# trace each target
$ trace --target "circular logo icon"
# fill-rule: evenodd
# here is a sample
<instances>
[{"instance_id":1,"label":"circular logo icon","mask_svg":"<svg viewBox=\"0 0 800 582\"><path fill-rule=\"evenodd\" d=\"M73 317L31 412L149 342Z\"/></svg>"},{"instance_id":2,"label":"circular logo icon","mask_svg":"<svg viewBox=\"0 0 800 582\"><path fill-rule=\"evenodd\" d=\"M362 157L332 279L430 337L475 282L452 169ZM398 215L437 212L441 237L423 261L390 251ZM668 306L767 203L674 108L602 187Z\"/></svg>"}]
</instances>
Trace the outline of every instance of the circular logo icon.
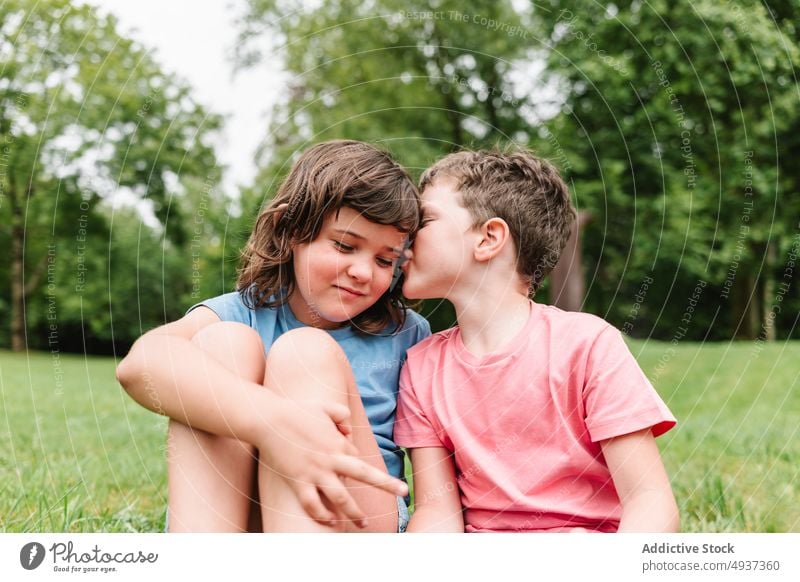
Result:
<instances>
[{"instance_id":1,"label":"circular logo icon","mask_svg":"<svg viewBox=\"0 0 800 582\"><path fill-rule=\"evenodd\" d=\"M45 549L43 545L37 542L31 542L24 545L20 552L20 562L23 568L27 570L33 570L40 566L45 557Z\"/></svg>"}]
</instances>

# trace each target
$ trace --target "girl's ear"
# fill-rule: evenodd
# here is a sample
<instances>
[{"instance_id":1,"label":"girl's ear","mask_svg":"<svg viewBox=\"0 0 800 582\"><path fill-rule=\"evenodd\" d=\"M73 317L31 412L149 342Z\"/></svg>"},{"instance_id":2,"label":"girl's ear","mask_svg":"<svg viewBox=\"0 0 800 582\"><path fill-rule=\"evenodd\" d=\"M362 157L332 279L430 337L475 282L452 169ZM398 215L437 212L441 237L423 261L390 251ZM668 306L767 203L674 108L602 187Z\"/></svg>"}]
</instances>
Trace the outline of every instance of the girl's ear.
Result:
<instances>
[{"instance_id":1,"label":"girl's ear","mask_svg":"<svg viewBox=\"0 0 800 582\"><path fill-rule=\"evenodd\" d=\"M506 245L510 239L510 230L506 221L498 217L494 217L483 223L480 228L480 239L474 250L474 257L477 262L486 262L492 259L498 255Z\"/></svg>"}]
</instances>

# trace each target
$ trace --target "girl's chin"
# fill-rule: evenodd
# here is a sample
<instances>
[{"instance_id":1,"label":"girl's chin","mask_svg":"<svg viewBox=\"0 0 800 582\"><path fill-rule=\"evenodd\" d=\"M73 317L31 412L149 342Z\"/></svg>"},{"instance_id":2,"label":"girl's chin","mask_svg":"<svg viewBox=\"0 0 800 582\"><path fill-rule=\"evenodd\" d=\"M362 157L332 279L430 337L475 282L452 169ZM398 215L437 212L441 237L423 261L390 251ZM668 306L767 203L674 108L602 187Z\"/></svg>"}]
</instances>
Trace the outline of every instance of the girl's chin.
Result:
<instances>
[{"instance_id":1,"label":"girl's chin","mask_svg":"<svg viewBox=\"0 0 800 582\"><path fill-rule=\"evenodd\" d=\"M338 316L330 316L320 315L315 327L319 327L321 329L336 329L346 326L350 318Z\"/></svg>"},{"instance_id":2,"label":"girl's chin","mask_svg":"<svg viewBox=\"0 0 800 582\"><path fill-rule=\"evenodd\" d=\"M318 317L322 318L328 324L327 327L331 328L342 327L348 324L348 322L359 315L362 311L350 310L332 309L325 312L319 312Z\"/></svg>"}]
</instances>

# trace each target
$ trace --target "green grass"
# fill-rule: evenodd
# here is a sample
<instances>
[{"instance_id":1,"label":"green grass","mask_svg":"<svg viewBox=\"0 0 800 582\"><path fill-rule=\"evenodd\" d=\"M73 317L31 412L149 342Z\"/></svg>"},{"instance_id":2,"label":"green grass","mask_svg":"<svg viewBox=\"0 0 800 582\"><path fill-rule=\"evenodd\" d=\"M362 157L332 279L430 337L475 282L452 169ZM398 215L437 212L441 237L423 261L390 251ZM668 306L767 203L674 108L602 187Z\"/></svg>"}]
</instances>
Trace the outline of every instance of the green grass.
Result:
<instances>
[{"instance_id":1,"label":"green grass","mask_svg":"<svg viewBox=\"0 0 800 582\"><path fill-rule=\"evenodd\" d=\"M162 530L166 495L164 448L166 420L139 407L119 388L114 376L114 360L109 358L62 355L55 360L49 353L14 354L0 351L0 514L0 531L21 532L133 532Z\"/></svg>"},{"instance_id":2,"label":"green grass","mask_svg":"<svg viewBox=\"0 0 800 582\"><path fill-rule=\"evenodd\" d=\"M113 359L62 355L57 361L48 353L15 354L0 352L0 530L15 532L163 531L166 484L164 454L165 420L138 407L115 383ZM680 506L684 531L727 532L800 531L800 342L778 343L758 349L751 343L715 344L680 343L672 353L670 343L630 342L634 354L678 419L680 425L658 440Z\"/></svg>"},{"instance_id":3,"label":"green grass","mask_svg":"<svg viewBox=\"0 0 800 582\"><path fill-rule=\"evenodd\" d=\"M684 531L713 532L800 532L800 342L782 342L770 345L745 342L729 344L681 344L671 353L671 343L652 342L631 342L631 348L643 369L678 419L678 426L658 440L680 509Z\"/></svg>"}]
</instances>

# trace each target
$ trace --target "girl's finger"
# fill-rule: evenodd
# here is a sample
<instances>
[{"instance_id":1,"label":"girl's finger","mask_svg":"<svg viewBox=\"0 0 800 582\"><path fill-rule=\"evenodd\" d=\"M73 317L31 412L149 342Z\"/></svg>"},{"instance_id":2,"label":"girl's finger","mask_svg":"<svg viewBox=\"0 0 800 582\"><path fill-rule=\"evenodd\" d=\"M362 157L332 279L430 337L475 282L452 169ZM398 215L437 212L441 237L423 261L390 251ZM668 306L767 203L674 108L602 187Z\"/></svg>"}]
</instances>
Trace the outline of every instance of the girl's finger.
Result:
<instances>
[{"instance_id":1,"label":"girl's finger","mask_svg":"<svg viewBox=\"0 0 800 582\"><path fill-rule=\"evenodd\" d=\"M352 430L349 423L350 411L348 407L341 404L328 402L322 404L324 413L327 414L336 425L338 429L343 435L348 436L351 434Z\"/></svg>"},{"instance_id":2,"label":"girl's finger","mask_svg":"<svg viewBox=\"0 0 800 582\"><path fill-rule=\"evenodd\" d=\"M293 481L295 493L302 507L310 517L321 524L330 526L335 518L335 514L326 508L320 497L319 493L316 487L310 484Z\"/></svg>"},{"instance_id":3,"label":"girl's finger","mask_svg":"<svg viewBox=\"0 0 800 582\"><path fill-rule=\"evenodd\" d=\"M339 478L333 477L325 480L325 482L318 487L321 494L330 504L340 514L360 528L366 527L367 523L366 517L347 489Z\"/></svg>"},{"instance_id":4,"label":"girl's finger","mask_svg":"<svg viewBox=\"0 0 800 582\"><path fill-rule=\"evenodd\" d=\"M362 483L373 486L397 496L406 496L408 493L408 486L402 481L393 477L386 472L372 466L360 459L351 456L339 455L334 462L334 469L337 474L354 479Z\"/></svg>"}]
</instances>

